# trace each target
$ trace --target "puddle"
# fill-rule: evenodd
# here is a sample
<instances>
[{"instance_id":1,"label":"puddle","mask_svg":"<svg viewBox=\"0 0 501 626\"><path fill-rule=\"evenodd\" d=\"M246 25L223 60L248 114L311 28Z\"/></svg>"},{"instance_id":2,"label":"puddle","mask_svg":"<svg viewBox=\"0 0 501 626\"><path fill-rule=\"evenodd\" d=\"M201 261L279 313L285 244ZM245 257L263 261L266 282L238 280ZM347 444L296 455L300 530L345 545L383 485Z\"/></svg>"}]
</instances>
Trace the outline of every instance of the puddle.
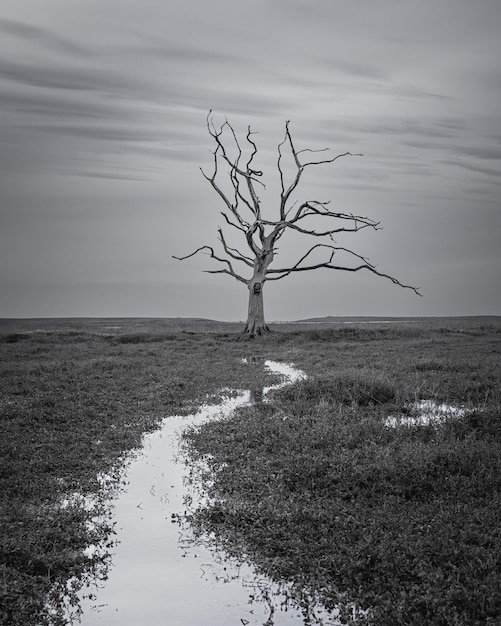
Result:
<instances>
[{"instance_id":1,"label":"puddle","mask_svg":"<svg viewBox=\"0 0 501 626\"><path fill-rule=\"evenodd\" d=\"M258 574L249 566L232 562L203 543L193 539L189 526L179 523L186 510L186 477L190 468L179 461L180 441L179 434L185 427L230 414L237 407L254 402L256 392L227 390L227 396L218 405L202 405L196 414L184 417L174 416L165 419L160 429L145 437L142 454L132 461L127 471L124 490L113 502L113 516L118 543L114 550L108 577L101 588L89 588L81 597L82 614L79 623L85 626L103 625L110 626L164 625L189 626L199 625L210 626L287 626L303 624L337 624L336 619L314 604L297 608L291 605L286 587L280 588ZM265 366L272 372L282 376L282 382L258 392L265 399L269 391L304 377L304 373L287 364L266 361Z\"/></svg>"},{"instance_id":2,"label":"puddle","mask_svg":"<svg viewBox=\"0 0 501 626\"><path fill-rule=\"evenodd\" d=\"M421 400L405 406L411 415L392 416L388 416L385 420L384 424L389 427L407 426L428 425L439 424L452 418L462 417L468 413L468 409L442 403L438 404L432 400Z\"/></svg>"}]
</instances>

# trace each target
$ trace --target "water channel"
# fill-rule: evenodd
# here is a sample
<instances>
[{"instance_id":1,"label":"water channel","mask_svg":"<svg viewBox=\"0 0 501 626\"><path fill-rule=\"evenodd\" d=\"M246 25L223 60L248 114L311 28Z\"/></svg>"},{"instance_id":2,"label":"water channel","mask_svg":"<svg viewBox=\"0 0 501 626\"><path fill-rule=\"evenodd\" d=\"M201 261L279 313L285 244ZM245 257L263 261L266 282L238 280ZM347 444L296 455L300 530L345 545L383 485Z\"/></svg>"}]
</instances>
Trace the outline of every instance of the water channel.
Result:
<instances>
[{"instance_id":1,"label":"water channel","mask_svg":"<svg viewBox=\"0 0 501 626\"><path fill-rule=\"evenodd\" d=\"M107 579L100 588L87 589L85 596L92 592L92 598L81 597L82 614L80 622L83 626L136 626L140 625L155 626L255 626L288 626L306 623L300 610L292 606L285 595L270 581L257 574L250 566L230 562L207 544L194 541L189 528L178 523L186 508L186 475L189 468L180 460L180 432L186 427L231 414L237 407L254 402L255 393L244 391L233 392L219 405L202 405L196 414L182 417L172 416L165 419L160 429L145 437L142 453L129 464L124 488L112 503L118 542L115 548ZM283 383L262 390L264 399L270 390L304 377L304 373L289 365L268 361L264 364L271 372L282 375ZM311 624L335 624L334 618L324 613L320 607L311 607L309 619Z\"/></svg>"}]
</instances>

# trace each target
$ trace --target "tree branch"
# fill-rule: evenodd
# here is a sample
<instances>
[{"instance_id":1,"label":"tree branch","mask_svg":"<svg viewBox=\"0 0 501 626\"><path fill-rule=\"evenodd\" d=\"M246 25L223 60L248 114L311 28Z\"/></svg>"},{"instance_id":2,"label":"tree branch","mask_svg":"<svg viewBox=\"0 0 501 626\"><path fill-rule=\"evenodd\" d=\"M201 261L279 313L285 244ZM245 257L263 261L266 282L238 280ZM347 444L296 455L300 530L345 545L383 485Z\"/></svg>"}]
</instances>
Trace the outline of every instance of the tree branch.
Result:
<instances>
[{"instance_id":1,"label":"tree branch","mask_svg":"<svg viewBox=\"0 0 501 626\"><path fill-rule=\"evenodd\" d=\"M224 251L231 257L236 260L240 261L244 263L248 266L253 267L253 260L250 258L244 255L238 250L232 247L228 246L228 245L225 239L224 234L221 228L218 229L219 238L223 246Z\"/></svg>"},{"instance_id":2,"label":"tree branch","mask_svg":"<svg viewBox=\"0 0 501 626\"><path fill-rule=\"evenodd\" d=\"M204 270L205 273L224 273L232 276L239 281L247 285L247 280L241 276L234 270L232 265L229 259L221 258L216 255L213 248L207 245L203 245L193 252L185 256L181 257L176 256L172 254L172 258L179 260L184 260L189 258L204 250L208 250L210 258L225 264L229 267L218 270Z\"/></svg>"},{"instance_id":3,"label":"tree branch","mask_svg":"<svg viewBox=\"0 0 501 626\"><path fill-rule=\"evenodd\" d=\"M278 146L278 151L279 155L277 164L279 172L281 184L280 215L281 219L285 220L287 202L291 194L298 185L303 171L304 169L300 162L294 147L290 133L289 128L290 121L288 119L285 126L285 136L283 141ZM282 156L281 147L288 142L291 150L296 167L296 174L293 181L285 191L284 174L281 165L281 160Z\"/></svg>"},{"instance_id":4,"label":"tree branch","mask_svg":"<svg viewBox=\"0 0 501 626\"><path fill-rule=\"evenodd\" d=\"M281 186L280 215L281 220L285 220L287 215L286 207L289 199L292 193L297 187L300 181L302 175L306 167L331 163L335 162L338 159L347 156L363 156L362 154L347 152L337 155L328 159L321 159L323 160L301 162L299 155L306 152L312 153L327 152L328 148L316 150L308 149L296 150L292 138L289 128L290 121L286 122L285 136L282 142L278 143L278 156L277 165ZM284 174L281 163L282 159L282 146L288 143L296 168L296 173L293 180L286 190L285 185Z\"/></svg>"},{"instance_id":5,"label":"tree branch","mask_svg":"<svg viewBox=\"0 0 501 626\"><path fill-rule=\"evenodd\" d=\"M246 137L248 142L252 148L244 169L240 166L243 152L234 129L227 120L217 129L214 123L211 109L207 117L207 127L209 133L216 143L216 148L214 152L214 167L212 176L207 175L202 169L202 173L225 203L228 210L237 222L231 220L228 214L222 213L227 223L242 231L245 235L248 246L254 255L259 255L260 249L254 240L254 234L258 231L262 243L265 237L264 228L261 222L261 214L259 198L255 189L254 183L264 184L257 178L263 173L252 168L253 160L257 152L257 146L251 137L252 133L249 126ZM216 181L218 173L218 158L222 158L229 167L228 175L234 191L233 202L227 195L219 186ZM221 138L226 128L231 135L236 149L236 157L233 161L228 154ZM239 209L241 203L248 208L252 216L252 221L248 221L243 218ZM249 195L244 195L241 185L245 184Z\"/></svg>"},{"instance_id":6,"label":"tree branch","mask_svg":"<svg viewBox=\"0 0 501 626\"><path fill-rule=\"evenodd\" d=\"M403 284L397 279L387 274L378 271L374 265L368 261L368 259L346 248L333 246L326 244L314 244L291 268L275 269L268 269L268 274L281 274L273 277L268 277L268 280L279 280L289 275L294 272L306 271L310 271L322 268L344 271L355 272L365 269L373 273L378 276L386 278L395 284L404 288L410 289L420 296L422 295L419 291L419 289L412 286ZM362 264L354 267L341 266L332 264L334 256L339 251L344 252L356 257L362 261ZM320 248L324 248L330 251L328 260L306 266L301 266L301 263L306 260L314 250Z\"/></svg>"},{"instance_id":7,"label":"tree branch","mask_svg":"<svg viewBox=\"0 0 501 626\"><path fill-rule=\"evenodd\" d=\"M329 202L308 201L300 206L293 217L287 219L275 221L269 220L262 220L262 224L274 228L275 234L288 228L295 230L304 234L320 237L329 236L339 233L346 232L357 232L365 228L372 228L375 230L380 230L380 223L367 217L350 214L329 211L326 207ZM323 218L329 218L347 221L352 223L352 227L338 226L321 231L297 225L297 222L312 216Z\"/></svg>"}]
</instances>

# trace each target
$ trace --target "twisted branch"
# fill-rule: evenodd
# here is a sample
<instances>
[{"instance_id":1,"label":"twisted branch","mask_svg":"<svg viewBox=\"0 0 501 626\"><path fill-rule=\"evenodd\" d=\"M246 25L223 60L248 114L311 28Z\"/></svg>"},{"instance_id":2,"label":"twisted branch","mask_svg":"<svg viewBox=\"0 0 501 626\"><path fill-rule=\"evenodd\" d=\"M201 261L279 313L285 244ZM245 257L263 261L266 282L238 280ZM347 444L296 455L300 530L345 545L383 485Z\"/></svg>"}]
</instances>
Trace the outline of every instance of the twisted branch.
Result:
<instances>
[{"instance_id":1,"label":"twisted branch","mask_svg":"<svg viewBox=\"0 0 501 626\"><path fill-rule=\"evenodd\" d=\"M322 268L352 272L356 272L365 269L378 276L386 278L390 280L395 284L404 288L410 289L420 296L419 289L412 286L404 284L392 276L378 271L374 265L366 258L347 248L334 246L326 244L314 244L292 267L279 269L269 269L267 274L280 274L276 276L269 276L267 280L279 280L289 275L294 272L309 271ZM335 254L340 251L347 253L361 260L362 264L355 266L344 266L334 265L332 262ZM314 250L320 248L324 248L330 250L329 256L328 260L305 266L301 265L311 254Z\"/></svg>"},{"instance_id":2,"label":"twisted branch","mask_svg":"<svg viewBox=\"0 0 501 626\"><path fill-rule=\"evenodd\" d=\"M348 156L364 156L358 153L345 152L331 157L303 160L305 153L316 155L326 153L328 149L315 150L308 148L296 150L289 127L290 121L285 122L285 134L278 146L277 168L280 183L279 216L276 220L262 217L260 198L256 190L258 184L265 190L265 186L260 179L262 172L254 168L254 161L259 151L249 125L245 138L249 147L249 153L244 163L243 151L235 131L227 119L217 128L210 110L207 118L207 128L216 145L213 151L213 169L210 175L201 170L203 175L223 201L226 208L221 214L227 225L232 227L244 237L251 254L246 256L239 249L229 246L222 229L218 227L218 236L224 255L219 257L211 246L205 245L183 257L173 257L182 261L202 251L208 251L210 258L224 265L220 270L204 270L208 273L226 273L244 283L250 282L234 269L231 260L240 262L254 271L267 259L265 272L260 281L279 280L296 272L310 271L322 268L344 271L357 272L364 269L378 276L389 279L395 284L421 295L417 288L402 283L391 275L381 272L366 258L347 248L327 243L318 243L311 246L293 266L284 268L270 268L269 263L277 253L276 243L284 233L292 230L302 234L319 238L329 238L332 242L334 234L355 233L367 228L380 230L380 223L368 217L330 210L328 202L313 200L291 203L291 196L298 187L305 169L309 167L329 164ZM230 168L227 173L233 193L228 195L218 184L220 160ZM291 181L287 185L283 164L286 147L293 161L295 170ZM360 262L351 266L335 265L333 261L336 252L343 252ZM225 131L230 133L236 153L233 159L229 155L223 141ZM327 253L327 258L318 262L309 262L312 253L321 249ZM308 225L308 218L322 222L323 228ZM243 209L248 212L248 220L242 214Z\"/></svg>"},{"instance_id":3,"label":"twisted branch","mask_svg":"<svg viewBox=\"0 0 501 626\"><path fill-rule=\"evenodd\" d=\"M228 259L219 257L215 254L214 250L211 246L205 245L198 248L198 249L191 253L182 257L172 255L174 259L181 260L185 260L191 257L204 250L208 250L210 258L225 264L229 267L216 270L202 270L206 273L214 274L221 273L227 274L232 276L239 281L246 284L247 280L236 272L233 268L231 263Z\"/></svg>"}]
</instances>

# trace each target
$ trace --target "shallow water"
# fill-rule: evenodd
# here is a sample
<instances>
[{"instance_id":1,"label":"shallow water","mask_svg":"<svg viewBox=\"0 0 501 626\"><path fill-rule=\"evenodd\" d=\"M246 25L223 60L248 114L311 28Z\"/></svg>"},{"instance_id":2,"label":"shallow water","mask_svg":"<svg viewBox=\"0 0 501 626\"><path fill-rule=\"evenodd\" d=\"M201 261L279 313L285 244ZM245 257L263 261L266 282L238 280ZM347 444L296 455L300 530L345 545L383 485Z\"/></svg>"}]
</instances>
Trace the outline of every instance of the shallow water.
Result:
<instances>
[{"instance_id":1,"label":"shallow water","mask_svg":"<svg viewBox=\"0 0 501 626\"><path fill-rule=\"evenodd\" d=\"M385 421L385 425L389 427L408 426L430 425L443 423L446 420L457 417L461 417L467 414L467 409L443 403L438 404L432 400L421 400L408 405L407 408L412 415L388 416Z\"/></svg>"},{"instance_id":2,"label":"shallow water","mask_svg":"<svg viewBox=\"0 0 501 626\"><path fill-rule=\"evenodd\" d=\"M301 612L290 605L274 584L255 573L251 567L230 562L203 543L193 541L190 529L177 523L186 510L186 477L190 469L179 459L180 432L188 426L231 413L236 407L252 402L252 392L246 391L227 398L219 405L203 405L195 415L183 417L175 416L166 418L159 430L145 437L143 453L131 463L126 475L126 488L113 503L118 543L114 551L108 579L100 589L88 589L86 593L96 594L94 599L83 598L81 604L83 612L80 622L83 626L106 625L188 626L201 625L207 626L246 625L285 626L305 623ZM288 365L267 361L266 368L285 377L283 383L263 389L264 398L268 391L303 377L304 373ZM316 607L310 609L310 624L336 624L335 620Z\"/></svg>"}]
</instances>

